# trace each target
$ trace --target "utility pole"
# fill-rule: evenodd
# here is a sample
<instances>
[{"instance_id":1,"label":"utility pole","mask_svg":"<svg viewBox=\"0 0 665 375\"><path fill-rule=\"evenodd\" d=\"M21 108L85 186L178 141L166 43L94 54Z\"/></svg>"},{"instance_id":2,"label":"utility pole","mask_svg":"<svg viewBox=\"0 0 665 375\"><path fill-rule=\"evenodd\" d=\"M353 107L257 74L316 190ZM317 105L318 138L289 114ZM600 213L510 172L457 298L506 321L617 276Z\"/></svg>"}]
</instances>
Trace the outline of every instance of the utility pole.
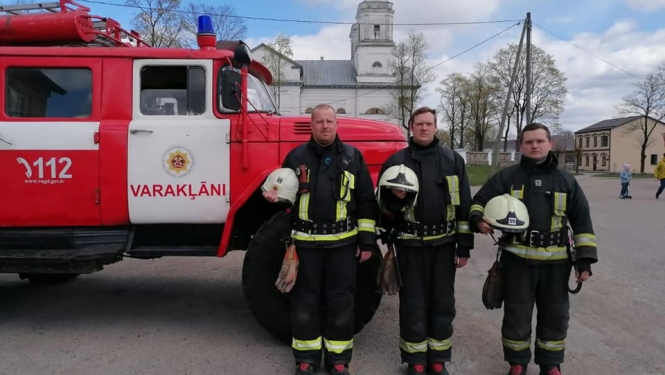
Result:
<instances>
[{"instance_id":1,"label":"utility pole","mask_svg":"<svg viewBox=\"0 0 665 375\"><path fill-rule=\"evenodd\" d=\"M531 20L531 15L528 11L526 18L525 26L526 32L526 99L526 121L525 125L531 122L531 97L532 91L531 56L531 31L532 27Z\"/></svg>"},{"instance_id":2,"label":"utility pole","mask_svg":"<svg viewBox=\"0 0 665 375\"><path fill-rule=\"evenodd\" d=\"M526 30L526 22L525 23L521 35L516 55L510 82L506 96L502 115L498 133L497 133L493 147L493 154L492 163L489 169L489 176L493 175L496 171L499 165L498 154L501 141L501 137L504 131L511 97L512 97L514 82L516 78L518 67L521 60L521 53ZM527 13L528 18L530 13Z\"/></svg>"}]
</instances>

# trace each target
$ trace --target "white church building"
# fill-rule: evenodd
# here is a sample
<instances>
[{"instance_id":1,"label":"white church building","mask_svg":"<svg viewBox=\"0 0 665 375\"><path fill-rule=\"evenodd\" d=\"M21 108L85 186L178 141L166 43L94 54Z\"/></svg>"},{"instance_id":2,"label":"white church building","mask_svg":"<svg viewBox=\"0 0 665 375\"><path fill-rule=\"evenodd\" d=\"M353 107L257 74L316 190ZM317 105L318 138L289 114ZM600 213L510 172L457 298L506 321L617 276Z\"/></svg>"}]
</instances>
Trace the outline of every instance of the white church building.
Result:
<instances>
[{"instance_id":1,"label":"white church building","mask_svg":"<svg viewBox=\"0 0 665 375\"><path fill-rule=\"evenodd\" d=\"M327 103L334 107L338 115L387 121L397 124L397 120L385 113L382 109L391 104L392 99L391 92L396 83L393 73L395 44L393 38L393 22L394 12L391 1L375 1L365 0L358 5L355 24L351 27L350 34L351 60L326 60L322 57L318 60L294 60L282 55L282 73L278 107L282 115L299 115L311 113L313 107L322 103ZM278 53L264 43L252 48L252 54L255 59L265 63L266 53Z\"/></svg>"}]
</instances>

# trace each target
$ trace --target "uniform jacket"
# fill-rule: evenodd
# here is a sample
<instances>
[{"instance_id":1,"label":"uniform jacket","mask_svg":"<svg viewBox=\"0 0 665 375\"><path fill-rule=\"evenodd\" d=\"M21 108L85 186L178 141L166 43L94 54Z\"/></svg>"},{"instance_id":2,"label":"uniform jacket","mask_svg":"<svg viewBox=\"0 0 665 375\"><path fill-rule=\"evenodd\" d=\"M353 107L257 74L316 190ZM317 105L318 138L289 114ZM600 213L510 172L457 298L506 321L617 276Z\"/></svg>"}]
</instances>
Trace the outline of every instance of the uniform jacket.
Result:
<instances>
[{"instance_id":1,"label":"uniform jacket","mask_svg":"<svg viewBox=\"0 0 665 375\"><path fill-rule=\"evenodd\" d=\"M297 147L287 154L282 166L298 171L300 165L304 164L307 169L307 185L309 193L299 194L292 211L294 222L294 230L301 232L293 234L297 247L315 243L319 245L342 246L356 241L361 250L378 251L375 230L376 218L378 214L378 206L374 198L373 183L362 153L355 147L342 143L337 136L335 140L330 146L322 147L311 138L309 142ZM346 221L352 223L356 228L357 236L353 233L339 234L339 230L333 230L334 224ZM296 223L309 222L311 226L309 232L298 230Z\"/></svg>"},{"instance_id":2,"label":"uniform jacket","mask_svg":"<svg viewBox=\"0 0 665 375\"><path fill-rule=\"evenodd\" d=\"M416 206L411 215L403 215L397 219L418 223L420 233L416 236L400 236L399 242L413 246L421 246L427 244L436 246L444 243L457 242L458 256L469 257L469 250L474 247L473 233L469 229L468 219L471 202L471 193L464 160L458 153L442 146L436 137L433 142L425 147L419 146L410 139L408 147L397 152L387 159L380 172L380 176L391 166L403 164L412 169L418 177L419 189ZM431 235L432 224L436 225L451 220L455 225L451 233ZM399 227L399 222L385 218L381 226L388 229L394 226Z\"/></svg>"},{"instance_id":3,"label":"uniform jacket","mask_svg":"<svg viewBox=\"0 0 665 375\"><path fill-rule=\"evenodd\" d=\"M655 178L660 180L665 179L665 157L663 157L658 163L654 171L654 176Z\"/></svg>"},{"instance_id":4,"label":"uniform jacket","mask_svg":"<svg viewBox=\"0 0 665 375\"><path fill-rule=\"evenodd\" d=\"M523 201L528 210L530 223L526 236L522 238L510 238L509 243L502 243L502 248L532 262L565 261L569 257L564 243L568 237L567 225L568 221L573 231L577 259L590 264L597 262L597 247L588 202L583 191L574 176L558 167L558 161L555 155L550 152L545 161L537 165L533 160L523 156L520 163L502 169L490 177L474 197L471 209L471 226L474 231L478 230L476 225L483 217L485 204L493 197L508 193ZM557 233L563 236L552 243L533 245L535 241L552 241L550 235L556 236Z\"/></svg>"}]
</instances>

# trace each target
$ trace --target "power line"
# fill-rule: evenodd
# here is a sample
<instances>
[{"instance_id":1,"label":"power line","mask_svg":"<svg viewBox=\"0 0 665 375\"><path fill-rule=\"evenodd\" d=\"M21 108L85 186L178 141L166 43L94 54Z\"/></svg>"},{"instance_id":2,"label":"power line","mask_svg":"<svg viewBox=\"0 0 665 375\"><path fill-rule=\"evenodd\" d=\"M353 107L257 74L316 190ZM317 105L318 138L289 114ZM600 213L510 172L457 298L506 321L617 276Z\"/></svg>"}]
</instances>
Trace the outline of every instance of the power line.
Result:
<instances>
[{"instance_id":1,"label":"power line","mask_svg":"<svg viewBox=\"0 0 665 375\"><path fill-rule=\"evenodd\" d=\"M518 20L518 22L496 33L482 41L463 51L451 57L446 60L431 66L424 70L429 71L462 55L497 37L502 34L516 26L520 25L523 20ZM347 101L379 91L384 89L376 89L364 93L359 95L326 103L326 104L330 104ZM280 108L281 110L288 109L299 109L302 107L288 107L284 108Z\"/></svg>"},{"instance_id":2,"label":"power line","mask_svg":"<svg viewBox=\"0 0 665 375\"><path fill-rule=\"evenodd\" d=\"M297 23L320 24L347 25L354 25L358 22L332 21L324 21L293 19L288 19L265 17L245 16L230 14L216 14L212 13L206 15L253 20ZM405 26L433 26L456 25L469 25L488 24L503 23L519 21L520 20L496 20L492 21L475 21L453 22L412 23L371 23L378 25ZM121 7L126 8L142 9L141 7L132 5L109 2L98 0L80 0L81 2ZM196 12L178 9L172 10L172 12L187 14L199 14Z\"/></svg>"},{"instance_id":3,"label":"power line","mask_svg":"<svg viewBox=\"0 0 665 375\"><path fill-rule=\"evenodd\" d=\"M568 43L590 55L599 60L604 62L609 65L614 67L636 78L643 78L639 76L616 65L604 59L585 49L561 37L550 31L544 27L533 22L532 21L532 25L534 25L558 39Z\"/></svg>"}]
</instances>

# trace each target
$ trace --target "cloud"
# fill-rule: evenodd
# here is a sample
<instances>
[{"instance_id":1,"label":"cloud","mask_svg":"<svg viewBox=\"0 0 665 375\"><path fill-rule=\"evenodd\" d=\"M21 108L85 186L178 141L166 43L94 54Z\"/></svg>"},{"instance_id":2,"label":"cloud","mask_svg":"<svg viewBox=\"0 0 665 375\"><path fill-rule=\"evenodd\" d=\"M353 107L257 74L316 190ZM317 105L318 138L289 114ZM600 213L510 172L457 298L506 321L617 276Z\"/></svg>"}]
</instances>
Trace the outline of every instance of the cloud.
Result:
<instances>
[{"instance_id":1,"label":"cloud","mask_svg":"<svg viewBox=\"0 0 665 375\"><path fill-rule=\"evenodd\" d=\"M656 11L661 9L665 9L665 0L625 0L626 5L631 8L637 10L649 12Z\"/></svg>"}]
</instances>

